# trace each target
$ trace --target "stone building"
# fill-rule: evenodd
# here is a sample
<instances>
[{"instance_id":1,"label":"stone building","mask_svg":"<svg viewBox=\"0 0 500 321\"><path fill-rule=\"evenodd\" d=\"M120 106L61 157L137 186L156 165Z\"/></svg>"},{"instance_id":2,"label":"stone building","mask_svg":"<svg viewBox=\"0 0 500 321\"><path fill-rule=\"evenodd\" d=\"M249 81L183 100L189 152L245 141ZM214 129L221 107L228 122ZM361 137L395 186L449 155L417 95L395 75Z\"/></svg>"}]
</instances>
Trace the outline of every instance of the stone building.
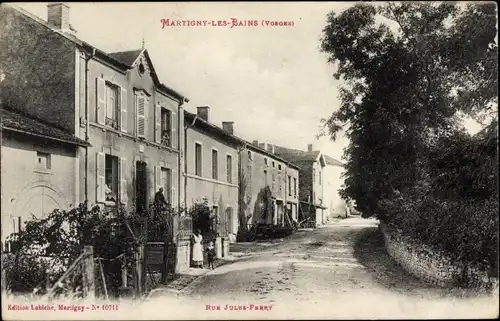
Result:
<instances>
[{"instance_id":1,"label":"stone building","mask_svg":"<svg viewBox=\"0 0 500 321\"><path fill-rule=\"evenodd\" d=\"M328 209L327 217L331 218L338 217L347 217L349 214L349 210L345 201L340 197L339 190L344 185L344 179L342 175L345 169L343 163L327 155L324 155L326 165L324 171L324 202Z\"/></svg>"},{"instance_id":2,"label":"stone building","mask_svg":"<svg viewBox=\"0 0 500 321\"><path fill-rule=\"evenodd\" d=\"M241 140L233 135L233 122L224 122L222 128L211 123L209 117L209 106L197 107L197 115L185 111L185 167L186 178L185 183L185 203L189 209L197 202L201 202L206 199L214 217L216 217L216 230L221 237L227 237L231 240L235 240L238 228L237 212L238 208L239 172L238 173L239 153L238 149L241 145Z\"/></svg>"},{"instance_id":3,"label":"stone building","mask_svg":"<svg viewBox=\"0 0 500 321\"><path fill-rule=\"evenodd\" d=\"M297 220L299 193L298 195L299 177L299 170L298 166L277 155L273 145L255 141L252 143L245 143L240 153L240 198L239 225L245 229L257 223L277 225L284 226L291 223L291 219Z\"/></svg>"},{"instance_id":4,"label":"stone building","mask_svg":"<svg viewBox=\"0 0 500 321\"><path fill-rule=\"evenodd\" d=\"M78 165L76 155L78 148L89 146L86 142L52 125L10 108L1 105L1 175L2 179L1 190L1 225L2 245L4 245L9 234L19 232L22 228L23 222L34 217L41 218L55 209L67 209L75 205L78 199L78 186L77 171ZM0 92L6 88L0 84ZM3 250L10 250L2 246Z\"/></svg>"},{"instance_id":5,"label":"stone building","mask_svg":"<svg viewBox=\"0 0 500 321\"><path fill-rule=\"evenodd\" d=\"M325 156L319 151L314 151L310 144L307 151L285 148L286 147L275 146L275 150L276 154L290 162L292 162L299 167L299 175L300 179L299 188L299 198L300 202L298 219L301 221L309 218L319 225L326 221L326 214L325 210L327 209L324 197L324 170L326 166Z\"/></svg>"},{"instance_id":6,"label":"stone building","mask_svg":"<svg viewBox=\"0 0 500 321\"><path fill-rule=\"evenodd\" d=\"M47 149L39 150L42 156L40 163L47 162L47 154L53 170L49 180L62 182L57 188L65 193L66 199L60 203L75 205L84 201L105 206L115 206L119 201L127 207L133 206L140 210L145 210L160 187L164 188L165 199L174 206L178 206L184 191L183 174L183 138L184 114L182 105L189 100L177 91L161 83L156 73L149 52L145 49L122 52L107 53L79 39L69 20L69 7L60 3L48 5L48 21L43 20L17 7L3 5L0 11L0 58L3 80L8 80L8 90L3 91L3 103L22 117L41 123L40 128L57 128L60 137L66 137L64 150L54 150L46 143ZM11 162L10 150L2 146L2 157ZM18 177L19 183L30 180L23 178L33 174L27 172ZM2 193L2 208L8 204ZM39 149L32 147L30 153L34 155ZM21 166L18 161L12 166Z\"/></svg>"}]
</instances>

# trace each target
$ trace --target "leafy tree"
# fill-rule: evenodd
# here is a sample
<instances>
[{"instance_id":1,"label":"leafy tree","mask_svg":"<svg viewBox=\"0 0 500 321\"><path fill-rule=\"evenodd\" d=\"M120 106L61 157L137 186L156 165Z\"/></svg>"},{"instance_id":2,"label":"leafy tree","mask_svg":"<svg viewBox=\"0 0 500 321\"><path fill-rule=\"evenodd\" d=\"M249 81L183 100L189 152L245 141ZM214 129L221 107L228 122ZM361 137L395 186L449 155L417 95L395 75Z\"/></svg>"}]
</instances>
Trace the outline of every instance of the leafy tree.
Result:
<instances>
[{"instance_id":1,"label":"leafy tree","mask_svg":"<svg viewBox=\"0 0 500 321\"><path fill-rule=\"evenodd\" d=\"M346 151L346 180L343 195L355 200L359 210L368 216L375 215L383 219L390 219L380 202L395 197L399 193L409 191L427 185L430 150L440 138L448 136L458 128L458 111L477 117L491 114L498 102L497 81L497 69L498 48L494 40L496 32L496 4L475 4L461 5L452 2L436 3L429 2L423 3L406 2L395 4L391 3L382 5L358 4L339 14L333 12L328 15L321 42L321 50L328 55L328 61L338 67L334 76L345 84L340 90L341 107L323 122L332 140L343 129L351 142Z\"/></svg>"}]
</instances>

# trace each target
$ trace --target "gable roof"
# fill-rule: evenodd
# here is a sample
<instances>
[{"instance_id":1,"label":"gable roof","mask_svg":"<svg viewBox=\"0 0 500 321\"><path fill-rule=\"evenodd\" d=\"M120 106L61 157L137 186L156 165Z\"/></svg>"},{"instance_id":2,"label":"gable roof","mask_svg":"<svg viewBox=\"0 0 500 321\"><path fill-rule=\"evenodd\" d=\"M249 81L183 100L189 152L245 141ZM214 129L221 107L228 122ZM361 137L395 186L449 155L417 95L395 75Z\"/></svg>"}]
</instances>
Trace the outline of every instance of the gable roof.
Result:
<instances>
[{"instance_id":1,"label":"gable roof","mask_svg":"<svg viewBox=\"0 0 500 321\"><path fill-rule=\"evenodd\" d=\"M2 105L1 108L1 124L2 130L7 130L21 133L29 135L53 140L81 146L90 146L90 144L61 129L55 127L35 118L10 109Z\"/></svg>"},{"instance_id":2,"label":"gable roof","mask_svg":"<svg viewBox=\"0 0 500 321\"><path fill-rule=\"evenodd\" d=\"M287 148L274 145L276 154L280 155L285 158L291 161L298 162L312 162L317 161L321 153L320 151L314 151L308 152L300 150Z\"/></svg>"},{"instance_id":3,"label":"gable roof","mask_svg":"<svg viewBox=\"0 0 500 321\"><path fill-rule=\"evenodd\" d=\"M190 124L186 124L186 128L192 127L196 127L202 129L219 136L225 139L229 142L239 144L245 143L241 139L231 134L219 127L209 122L208 122L194 114L184 110L185 121Z\"/></svg>"},{"instance_id":4,"label":"gable roof","mask_svg":"<svg viewBox=\"0 0 500 321\"><path fill-rule=\"evenodd\" d=\"M343 163L335 159L334 158L327 155L324 155L327 166L328 165L343 167L346 166Z\"/></svg>"},{"instance_id":5,"label":"gable roof","mask_svg":"<svg viewBox=\"0 0 500 321\"><path fill-rule=\"evenodd\" d=\"M13 9L13 11L26 17L49 29L53 32L58 34L62 37L87 50L90 52L94 52L95 56L107 62L118 69L124 72L131 68L135 60L130 63L130 61L136 52L140 51L136 56L136 58L144 51L147 60L150 67L153 80L156 86L161 90L174 97L182 102L189 102L189 98L163 83L162 84L152 66L151 60L146 49L126 51L111 53L107 53L80 39L73 34L63 32L50 26L46 21L15 5L10 4L2 6Z\"/></svg>"},{"instance_id":6,"label":"gable roof","mask_svg":"<svg viewBox=\"0 0 500 321\"><path fill-rule=\"evenodd\" d=\"M138 50L134 50L124 51L118 52L108 53L109 56L119 61L125 65L131 67L132 67L134 63L141 54L145 49L140 49Z\"/></svg>"},{"instance_id":7,"label":"gable roof","mask_svg":"<svg viewBox=\"0 0 500 321\"><path fill-rule=\"evenodd\" d=\"M278 146L275 146L276 153L289 160L298 163L307 163L317 161L324 162L325 167L326 165L339 166L344 167L343 163L329 156L324 154L319 151L304 151L296 149L292 149Z\"/></svg>"}]
</instances>

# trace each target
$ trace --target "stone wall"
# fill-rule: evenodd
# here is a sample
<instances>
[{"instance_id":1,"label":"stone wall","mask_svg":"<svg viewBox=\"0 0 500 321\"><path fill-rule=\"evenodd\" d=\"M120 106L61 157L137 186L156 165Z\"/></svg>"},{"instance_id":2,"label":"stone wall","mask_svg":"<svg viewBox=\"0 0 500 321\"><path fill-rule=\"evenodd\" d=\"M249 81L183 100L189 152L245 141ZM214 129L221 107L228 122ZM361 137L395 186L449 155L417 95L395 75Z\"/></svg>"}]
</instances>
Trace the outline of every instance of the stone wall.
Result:
<instances>
[{"instance_id":1,"label":"stone wall","mask_svg":"<svg viewBox=\"0 0 500 321\"><path fill-rule=\"evenodd\" d=\"M482 270L476 266L466 266L458 264L445 254L437 250L421 244L410 238L402 235L399 231L392 229L385 224L380 223L380 229L383 235L386 249L389 255L407 271L422 280L435 285L443 287L455 286L464 278L469 280L468 283L471 288L489 289L494 288L498 289L498 278L493 277L489 277L487 271Z\"/></svg>"}]
</instances>

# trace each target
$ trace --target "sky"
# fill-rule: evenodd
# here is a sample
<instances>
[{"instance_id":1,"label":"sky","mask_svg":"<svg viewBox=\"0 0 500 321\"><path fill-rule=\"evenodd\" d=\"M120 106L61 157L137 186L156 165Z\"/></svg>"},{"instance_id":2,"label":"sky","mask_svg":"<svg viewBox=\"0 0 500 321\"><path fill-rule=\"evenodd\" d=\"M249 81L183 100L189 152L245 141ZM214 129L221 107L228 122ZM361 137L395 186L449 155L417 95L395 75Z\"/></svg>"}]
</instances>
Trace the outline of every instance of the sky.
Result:
<instances>
[{"instance_id":1,"label":"sky","mask_svg":"<svg viewBox=\"0 0 500 321\"><path fill-rule=\"evenodd\" d=\"M348 2L311 2L249 3L221 2L201 3L70 3L70 21L79 38L107 52L141 49L143 39L161 82L186 95L191 101L185 105L186 110L196 112L196 106L210 106L210 121L220 127L223 121L234 121L235 134L249 141L256 140L286 147L306 150L308 144L313 144L315 149L340 160L348 141L344 136L333 142L328 137L314 138L319 132L321 119L329 116L339 108L338 89L340 82L333 79L334 67L327 63L326 55L319 50L321 33L326 23L326 15L331 11L339 12L353 4ZM259 27L162 27L161 19L180 20L228 20L232 18L240 20L258 20ZM47 3L25 3L17 5L43 19L47 20ZM262 26L262 20L293 22L294 26L278 27ZM469 121L467 126L474 128L475 124Z\"/></svg>"}]
</instances>

